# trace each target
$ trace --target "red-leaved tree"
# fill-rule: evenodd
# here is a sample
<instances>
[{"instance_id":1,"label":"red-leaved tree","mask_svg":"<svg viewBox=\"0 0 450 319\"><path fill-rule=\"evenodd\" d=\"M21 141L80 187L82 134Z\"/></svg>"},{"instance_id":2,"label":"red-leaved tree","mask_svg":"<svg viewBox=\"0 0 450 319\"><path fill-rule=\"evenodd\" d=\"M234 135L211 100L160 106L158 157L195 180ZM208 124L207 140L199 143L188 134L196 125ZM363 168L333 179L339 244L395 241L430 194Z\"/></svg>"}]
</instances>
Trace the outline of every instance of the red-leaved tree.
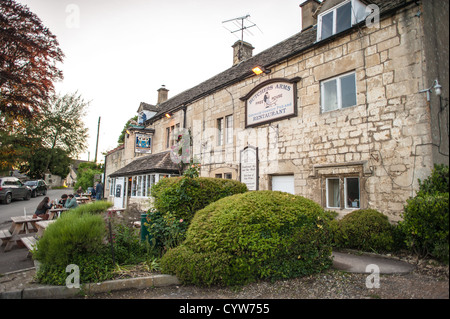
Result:
<instances>
[{"instance_id":1,"label":"red-leaved tree","mask_svg":"<svg viewBox=\"0 0 450 319\"><path fill-rule=\"evenodd\" d=\"M45 108L50 95L54 90L54 82L63 78L62 72L57 68L57 63L63 61L64 55L55 36L42 23L40 19L25 6L17 3L12 0L0 0L0 113L1 117L16 118L31 118Z\"/></svg>"}]
</instances>

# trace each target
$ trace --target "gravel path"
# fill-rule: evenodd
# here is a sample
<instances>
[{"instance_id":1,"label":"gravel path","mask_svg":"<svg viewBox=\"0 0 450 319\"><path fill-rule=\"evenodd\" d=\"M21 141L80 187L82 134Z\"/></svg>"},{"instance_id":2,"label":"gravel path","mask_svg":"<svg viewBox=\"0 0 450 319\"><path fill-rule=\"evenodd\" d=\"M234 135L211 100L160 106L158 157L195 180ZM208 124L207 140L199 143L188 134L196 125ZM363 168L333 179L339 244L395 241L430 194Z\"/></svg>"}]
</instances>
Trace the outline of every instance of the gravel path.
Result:
<instances>
[{"instance_id":1,"label":"gravel path","mask_svg":"<svg viewBox=\"0 0 450 319\"><path fill-rule=\"evenodd\" d=\"M367 274L348 273L332 269L322 273L305 277L273 282L265 281L250 284L243 287L224 288L220 287L200 288L195 286L183 285L177 286L127 290L89 296L80 296L79 299L449 299L449 270L448 266L437 265L430 261L424 260L417 262L410 258L402 259L415 265L415 271L405 275L380 275L380 288L366 288ZM33 281L34 269L29 271L9 274L0 278L0 291L20 289L37 286ZM149 273L131 273L130 277L145 276Z\"/></svg>"}]
</instances>

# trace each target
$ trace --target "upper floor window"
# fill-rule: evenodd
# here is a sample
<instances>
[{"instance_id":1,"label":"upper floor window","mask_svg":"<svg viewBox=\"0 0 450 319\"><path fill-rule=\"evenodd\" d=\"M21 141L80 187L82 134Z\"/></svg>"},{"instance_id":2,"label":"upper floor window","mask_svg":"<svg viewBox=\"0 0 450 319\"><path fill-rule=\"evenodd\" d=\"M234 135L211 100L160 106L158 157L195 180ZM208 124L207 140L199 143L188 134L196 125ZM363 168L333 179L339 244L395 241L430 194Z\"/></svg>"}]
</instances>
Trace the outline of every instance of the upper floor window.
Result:
<instances>
[{"instance_id":1,"label":"upper floor window","mask_svg":"<svg viewBox=\"0 0 450 319\"><path fill-rule=\"evenodd\" d=\"M321 102L322 112L326 112L349 107L356 105L356 85L355 72L342 75L326 80L322 81L320 85L321 93Z\"/></svg>"},{"instance_id":2,"label":"upper floor window","mask_svg":"<svg viewBox=\"0 0 450 319\"><path fill-rule=\"evenodd\" d=\"M166 148L169 148L174 145L175 141L175 140L180 129L180 125L178 122L177 124L166 128Z\"/></svg>"},{"instance_id":3,"label":"upper floor window","mask_svg":"<svg viewBox=\"0 0 450 319\"><path fill-rule=\"evenodd\" d=\"M232 144L233 142L233 117L234 116L230 115L222 118L218 118L217 121L217 145L220 146L225 144Z\"/></svg>"},{"instance_id":4,"label":"upper floor window","mask_svg":"<svg viewBox=\"0 0 450 319\"><path fill-rule=\"evenodd\" d=\"M366 6L357 0L347 0L324 12L318 15L318 20L317 41L325 39L333 35L341 32L350 28L354 25L365 19L366 15Z\"/></svg>"}]
</instances>

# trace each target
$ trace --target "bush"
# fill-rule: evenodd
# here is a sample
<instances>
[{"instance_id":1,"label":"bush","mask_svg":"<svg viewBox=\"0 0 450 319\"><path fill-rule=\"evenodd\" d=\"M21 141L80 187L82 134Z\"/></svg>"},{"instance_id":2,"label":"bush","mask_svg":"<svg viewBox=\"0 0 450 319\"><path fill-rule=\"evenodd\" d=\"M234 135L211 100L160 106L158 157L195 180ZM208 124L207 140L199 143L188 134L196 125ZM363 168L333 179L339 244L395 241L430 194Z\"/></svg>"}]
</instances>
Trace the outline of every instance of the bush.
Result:
<instances>
[{"instance_id":1,"label":"bush","mask_svg":"<svg viewBox=\"0 0 450 319\"><path fill-rule=\"evenodd\" d=\"M417 194L414 198L408 200L404 210L403 221L398 224L404 234L407 246L414 252L421 257L430 255L444 262L449 263L449 195L448 191L449 183L449 167L444 165L435 165L434 169L431 175L423 182L419 180L419 190Z\"/></svg>"},{"instance_id":2,"label":"bush","mask_svg":"<svg viewBox=\"0 0 450 319\"><path fill-rule=\"evenodd\" d=\"M182 219L188 224L193 217L195 212L205 207L209 204L224 197L236 194L243 193L247 191L246 185L238 181L224 179L199 177L195 178L183 177L164 178L152 187L151 194L154 198L154 206L156 210L163 214L172 213L176 219Z\"/></svg>"},{"instance_id":3,"label":"bush","mask_svg":"<svg viewBox=\"0 0 450 319\"><path fill-rule=\"evenodd\" d=\"M377 251L375 252L389 251L393 250L395 246L394 235L394 226L390 224L388 217L377 211L372 209L361 209L350 213L343 217L341 220L333 221L333 232L334 242L337 247L356 249L366 251Z\"/></svg>"},{"instance_id":4,"label":"bush","mask_svg":"<svg viewBox=\"0 0 450 319\"><path fill-rule=\"evenodd\" d=\"M187 227L187 223L182 219L177 219L170 213L163 214L153 209L150 209L147 214L147 221L144 225L148 228L149 236L149 242L154 252L157 256L161 256L169 249L174 248L180 244L185 239Z\"/></svg>"},{"instance_id":5,"label":"bush","mask_svg":"<svg viewBox=\"0 0 450 319\"><path fill-rule=\"evenodd\" d=\"M114 205L110 202L106 201L96 201L89 203L80 205L75 208L71 210L71 213L82 214L90 213L91 214L100 214L106 212L108 208L112 207Z\"/></svg>"},{"instance_id":6,"label":"bush","mask_svg":"<svg viewBox=\"0 0 450 319\"><path fill-rule=\"evenodd\" d=\"M109 238L104 217L100 212L104 212L112 204L103 201L82 205L65 213L52 224L48 226L43 237L37 242L37 247L32 256L42 264L37 273L37 278L41 283L57 285L64 285L67 277L66 267L71 264L78 265L80 272L80 283L105 281L114 277L115 266L112 258L110 242L104 239ZM116 265L127 264L135 264L147 260L146 247L140 243L138 231L125 226L110 216L112 226L115 261Z\"/></svg>"},{"instance_id":7,"label":"bush","mask_svg":"<svg viewBox=\"0 0 450 319\"><path fill-rule=\"evenodd\" d=\"M44 236L37 242L37 250L34 254L34 258L44 264L66 265L71 264L75 256L88 253L95 255L102 245L106 232L105 224L102 216L98 215L84 214L80 214L71 212L67 212L57 219L57 221L47 227Z\"/></svg>"},{"instance_id":8,"label":"bush","mask_svg":"<svg viewBox=\"0 0 450 319\"><path fill-rule=\"evenodd\" d=\"M200 285L234 285L243 284L260 279L275 279L296 277L322 271L331 265L331 239L328 226L330 218L317 203L302 197L275 191L256 191L235 195L218 200L196 213L188 229L186 240L177 248L169 250L162 258L160 263L162 271L176 275L182 282Z\"/></svg>"},{"instance_id":9,"label":"bush","mask_svg":"<svg viewBox=\"0 0 450 319\"><path fill-rule=\"evenodd\" d=\"M433 195L427 194L422 196L418 196L407 201L404 213L404 220L400 223L406 238L406 243L409 248L420 257L424 257L430 255L440 260L448 263L449 257L449 193L442 193Z\"/></svg>"}]
</instances>

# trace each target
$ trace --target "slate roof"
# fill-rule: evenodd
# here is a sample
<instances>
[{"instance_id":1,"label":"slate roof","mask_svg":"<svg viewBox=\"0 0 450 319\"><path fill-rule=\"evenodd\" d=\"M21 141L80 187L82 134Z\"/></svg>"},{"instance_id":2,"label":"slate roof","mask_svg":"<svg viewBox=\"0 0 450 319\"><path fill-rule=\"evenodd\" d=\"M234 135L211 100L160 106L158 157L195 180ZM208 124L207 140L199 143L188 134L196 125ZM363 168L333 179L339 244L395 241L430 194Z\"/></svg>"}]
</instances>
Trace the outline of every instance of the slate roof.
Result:
<instances>
[{"instance_id":1,"label":"slate roof","mask_svg":"<svg viewBox=\"0 0 450 319\"><path fill-rule=\"evenodd\" d=\"M155 116L148 120L146 124L150 124L159 119L167 112L173 112L183 108L183 106L191 103L198 99L211 94L216 91L241 81L246 78L254 75L251 69L255 66L259 65L268 68L296 55L316 45L320 45L337 37L347 34L348 30L354 30L355 26L335 36L332 36L318 43L316 41L316 34L317 28L315 26L304 30L260 53L247 60L243 61L221 73L175 96L160 104L159 110ZM414 3L414 0L373 0L364 2L373 3L379 6L381 15L394 11L410 3Z\"/></svg>"},{"instance_id":2,"label":"slate roof","mask_svg":"<svg viewBox=\"0 0 450 319\"><path fill-rule=\"evenodd\" d=\"M170 155L170 151L147 155L137 158L127 165L120 169L109 175L111 177L127 176L151 173L153 172L166 173L178 174L179 172L178 166L171 159Z\"/></svg>"}]
</instances>

